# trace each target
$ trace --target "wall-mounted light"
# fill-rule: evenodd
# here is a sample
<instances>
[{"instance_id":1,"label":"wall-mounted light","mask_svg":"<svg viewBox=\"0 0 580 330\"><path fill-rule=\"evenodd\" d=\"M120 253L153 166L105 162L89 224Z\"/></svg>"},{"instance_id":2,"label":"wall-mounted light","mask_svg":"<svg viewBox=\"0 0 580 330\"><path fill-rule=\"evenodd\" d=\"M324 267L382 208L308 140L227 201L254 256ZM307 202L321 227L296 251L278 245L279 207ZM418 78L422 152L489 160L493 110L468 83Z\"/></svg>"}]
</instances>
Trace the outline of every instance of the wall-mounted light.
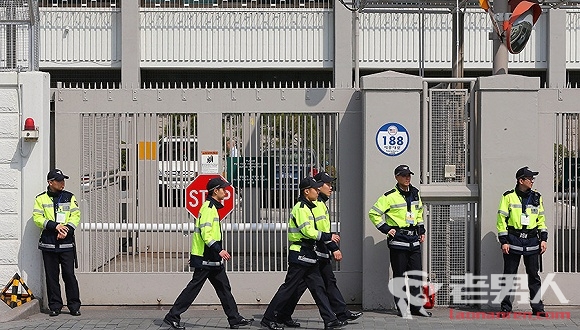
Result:
<instances>
[{"instance_id":1,"label":"wall-mounted light","mask_svg":"<svg viewBox=\"0 0 580 330\"><path fill-rule=\"evenodd\" d=\"M26 118L24 125L24 128L22 132L22 136L24 140L24 141L31 142L35 142L38 140L39 136L39 132L38 127L35 126L35 123L33 118Z\"/></svg>"}]
</instances>

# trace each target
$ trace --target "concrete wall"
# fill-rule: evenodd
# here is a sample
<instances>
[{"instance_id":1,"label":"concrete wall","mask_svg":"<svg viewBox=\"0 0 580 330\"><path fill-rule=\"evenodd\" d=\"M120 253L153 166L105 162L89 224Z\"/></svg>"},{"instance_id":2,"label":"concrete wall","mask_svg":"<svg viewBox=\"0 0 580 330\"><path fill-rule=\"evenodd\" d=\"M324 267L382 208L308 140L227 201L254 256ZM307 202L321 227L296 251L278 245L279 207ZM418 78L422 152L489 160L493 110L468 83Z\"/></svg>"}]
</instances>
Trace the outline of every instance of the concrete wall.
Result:
<instances>
[{"instance_id":1,"label":"concrete wall","mask_svg":"<svg viewBox=\"0 0 580 330\"><path fill-rule=\"evenodd\" d=\"M395 186L394 168L401 164L407 164L416 175L412 179L412 185L419 186L418 176L420 172L420 123L422 78L390 71L382 73L366 76L361 79L361 87L363 91L363 137L361 146L363 151L363 212L361 216L364 222L362 239L363 243L363 309L381 309L394 307L394 302L387 288L387 284L390 277L389 251L384 234L377 230L368 217L368 212L379 197ZM409 144L407 150L397 156L387 156L378 150L376 140L377 132L385 123L398 123L405 127L409 133Z\"/></svg>"},{"instance_id":2,"label":"concrete wall","mask_svg":"<svg viewBox=\"0 0 580 330\"><path fill-rule=\"evenodd\" d=\"M43 279L41 256L37 246L40 230L30 221L35 196L46 188L46 174L49 168L50 99L49 74L35 72L11 73L0 73L0 229L0 282L3 287L17 271L36 297L42 297ZM24 125L24 120L29 117L33 118L39 129L40 136L37 142L24 142L21 137L21 130Z\"/></svg>"},{"instance_id":3,"label":"concrete wall","mask_svg":"<svg viewBox=\"0 0 580 330\"><path fill-rule=\"evenodd\" d=\"M497 237L496 221L499 202L503 192L514 188L516 183L515 174L518 169L524 166L528 166L533 169L539 169L539 139L552 139L549 128L541 130L543 134L539 134L538 97L539 79L512 75L499 75L497 76L480 78L476 87L479 101L479 135L477 139L479 143L479 184L480 200L479 204L480 234L480 246L476 268L480 275L503 274L503 257ZM540 175L536 183L544 181L552 183L552 176L544 169L540 169ZM551 157L551 153L544 153L544 157ZM551 200L544 197L545 204ZM536 184L535 189L542 187Z\"/></svg>"}]
</instances>

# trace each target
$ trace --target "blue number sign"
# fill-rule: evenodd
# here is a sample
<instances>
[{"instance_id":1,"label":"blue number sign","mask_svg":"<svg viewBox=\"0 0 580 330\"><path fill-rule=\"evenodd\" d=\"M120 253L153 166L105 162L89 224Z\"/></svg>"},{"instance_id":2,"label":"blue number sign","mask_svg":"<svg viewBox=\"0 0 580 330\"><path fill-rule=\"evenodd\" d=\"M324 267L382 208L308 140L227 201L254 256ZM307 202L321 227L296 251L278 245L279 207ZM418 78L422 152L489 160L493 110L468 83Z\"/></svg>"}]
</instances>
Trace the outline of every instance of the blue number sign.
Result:
<instances>
[{"instance_id":1,"label":"blue number sign","mask_svg":"<svg viewBox=\"0 0 580 330\"><path fill-rule=\"evenodd\" d=\"M379 129L376 135L376 144L378 149L384 154L388 156L397 156L403 153L407 149L409 142L409 136L408 132L405 127L398 123L386 123Z\"/></svg>"}]
</instances>

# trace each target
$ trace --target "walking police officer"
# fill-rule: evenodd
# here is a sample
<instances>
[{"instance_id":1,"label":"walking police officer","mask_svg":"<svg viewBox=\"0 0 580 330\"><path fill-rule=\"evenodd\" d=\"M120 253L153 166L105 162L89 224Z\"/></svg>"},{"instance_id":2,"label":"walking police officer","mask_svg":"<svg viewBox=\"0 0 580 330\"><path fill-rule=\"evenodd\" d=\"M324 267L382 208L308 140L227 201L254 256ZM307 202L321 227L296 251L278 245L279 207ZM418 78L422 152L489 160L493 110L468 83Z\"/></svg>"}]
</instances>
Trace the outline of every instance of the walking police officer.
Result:
<instances>
[{"instance_id":1,"label":"walking police officer","mask_svg":"<svg viewBox=\"0 0 580 330\"><path fill-rule=\"evenodd\" d=\"M325 329L334 329L344 326L346 322L338 320L332 309L325 290L324 282L320 274L315 247L317 241L331 241L338 243L340 239L339 235L324 232L316 228L314 209L318 206L314 203L318 197L318 189L324 184L311 177L302 179L299 185L300 195L297 202L292 210L288 226L288 238L290 244L288 258L289 265L285 281L279 288L268 306L261 321L261 325L271 330L283 330L283 325L276 323L277 315L296 294L301 282L305 282L316 303L323 321Z\"/></svg>"},{"instance_id":2,"label":"walking police officer","mask_svg":"<svg viewBox=\"0 0 580 330\"><path fill-rule=\"evenodd\" d=\"M45 271L49 312L49 316L58 316L63 306L59 281L60 268L62 268L62 277L64 282L68 309L70 314L79 317L81 304L78 283L74 271L76 260L76 251L74 233L80 222L80 210L76 198L71 192L64 190L65 180L70 178L57 169L52 169L47 176L48 186L46 191L36 196L33 212L33 222L42 230L38 247L42 252Z\"/></svg>"},{"instance_id":3,"label":"walking police officer","mask_svg":"<svg viewBox=\"0 0 580 330\"><path fill-rule=\"evenodd\" d=\"M206 280L209 279L216 292L230 324L230 328L234 329L251 324L253 319L246 319L239 314L236 302L231 292L231 287L224 266L224 260L231 260L231 255L222 247L220 217L217 210L223 207L222 202L227 194L224 189L231 184L217 177L209 180L206 186L209 195L201 208L195 224L192 240L190 266L195 268L192 279L177 298L171 309L164 318L164 322L175 329L185 329L180 323L180 315L188 309L201 290Z\"/></svg>"},{"instance_id":4,"label":"walking police officer","mask_svg":"<svg viewBox=\"0 0 580 330\"><path fill-rule=\"evenodd\" d=\"M542 198L539 192L532 190L535 177L540 172L532 171L527 166L519 169L516 173L516 187L504 193L500 201L497 219L498 238L503 253L504 265L504 275L516 274L522 255L528 279L528 286L530 294L530 303L533 313L538 316L547 317L543 303L540 298L541 280L538 273L540 255L546 251L548 235ZM501 312L508 313L512 311L512 297L508 292L501 303Z\"/></svg>"},{"instance_id":5,"label":"walking police officer","mask_svg":"<svg viewBox=\"0 0 580 330\"><path fill-rule=\"evenodd\" d=\"M421 256L421 244L425 239L425 230L423 222L423 208L418 189L411 184L411 175L415 175L407 165L400 165L395 168L394 173L397 183L393 189L380 196L369 212L369 217L373 224L383 233L387 235L387 241L390 252L390 261L394 278L403 278L407 271L422 271ZM413 304L418 299L411 299L410 311L412 315L430 317L431 313L426 311L423 306ZM421 287L414 285L409 285L408 291L412 297L419 297ZM400 299L396 293L394 299L400 316L406 316L406 310L401 310ZM410 283L418 283L423 280L420 276L413 274L408 277L414 280ZM405 298L403 306L407 306Z\"/></svg>"},{"instance_id":6,"label":"walking police officer","mask_svg":"<svg viewBox=\"0 0 580 330\"><path fill-rule=\"evenodd\" d=\"M358 319L363 313L348 310L346 303L337 285L337 281L332 269L331 256L337 261L342 261L342 254L337 243L331 241L316 241L316 251L320 272L325 284L326 292L333 311L339 320L344 321L350 321ZM317 229L326 233L331 233L331 221L326 203L333 192L333 188L332 183L337 179L322 171L315 175L314 179L323 184L319 189L318 199L314 202L317 206L313 210L315 224ZM299 327L300 323L294 321L291 317L300 298L306 289L306 284L302 283L294 296L277 316L277 322L285 325L289 327Z\"/></svg>"}]
</instances>

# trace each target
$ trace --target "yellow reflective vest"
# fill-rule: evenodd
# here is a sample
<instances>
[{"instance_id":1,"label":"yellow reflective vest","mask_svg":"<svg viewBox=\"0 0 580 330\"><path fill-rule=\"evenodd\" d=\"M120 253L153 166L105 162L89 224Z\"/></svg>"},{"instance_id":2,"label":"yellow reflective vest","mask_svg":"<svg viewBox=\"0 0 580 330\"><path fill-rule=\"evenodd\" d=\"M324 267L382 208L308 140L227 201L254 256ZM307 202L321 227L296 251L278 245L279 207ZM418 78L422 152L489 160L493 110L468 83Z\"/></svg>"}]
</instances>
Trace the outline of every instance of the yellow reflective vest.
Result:
<instances>
[{"instance_id":1,"label":"yellow reflective vest","mask_svg":"<svg viewBox=\"0 0 580 330\"><path fill-rule=\"evenodd\" d=\"M297 203L293 207L288 225L288 237L290 245L289 250L288 262L306 265L313 265L317 263L317 258L315 250L316 241L330 241L333 236L329 233L324 232L317 229L315 221L314 209L318 206L311 201L307 200L304 196L300 196Z\"/></svg>"},{"instance_id":2,"label":"yellow reflective vest","mask_svg":"<svg viewBox=\"0 0 580 330\"><path fill-rule=\"evenodd\" d=\"M410 250L420 249L419 235L425 234L423 219L423 206L418 189L411 185L408 192L401 191L397 186L380 197L371 208L368 214L371 221L380 231L386 234L392 229L396 229L396 233L394 237L388 236L387 240L390 248Z\"/></svg>"},{"instance_id":3,"label":"yellow reflective vest","mask_svg":"<svg viewBox=\"0 0 580 330\"><path fill-rule=\"evenodd\" d=\"M207 268L223 267L223 260L219 254L222 250L221 237L222 237L220 220L218 210L224 206L211 197L208 197L201 207L199 214L196 220L194 232L192 237L191 254L190 263L191 267L209 269Z\"/></svg>"},{"instance_id":4,"label":"yellow reflective vest","mask_svg":"<svg viewBox=\"0 0 580 330\"><path fill-rule=\"evenodd\" d=\"M326 203L329 197L323 194L324 193L319 193L318 200L313 203L317 206L313 209L312 209L316 226L317 229L325 233L331 233L331 224L328 209ZM316 253L319 259L330 259L332 252L339 250L339 246L331 240L325 241L319 240L316 244Z\"/></svg>"},{"instance_id":5,"label":"yellow reflective vest","mask_svg":"<svg viewBox=\"0 0 580 330\"><path fill-rule=\"evenodd\" d=\"M80 223L80 217L81 213L76 198L72 193L65 190L58 192L52 192L48 190L36 196L32 214L35 225L42 229L38 245L39 249L46 251L58 252L71 250L75 247L74 232ZM62 224L69 227L69 231L64 239L57 239L58 232L55 230L58 224L57 219Z\"/></svg>"},{"instance_id":6,"label":"yellow reflective vest","mask_svg":"<svg viewBox=\"0 0 580 330\"><path fill-rule=\"evenodd\" d=\"M502 197L498 209L496 226L498 233L498 239L502 245L505 244L510 244L510 253L527 255L532 254L539 253L539 241L547 241L548 235L542 198L539 192L532 190L528 193L518 193L514 189L505 192ZM523 221L527 222L527 225L521 223ZM525 213L525 217L521 216Z\"/></svg>"}]
</instances>

